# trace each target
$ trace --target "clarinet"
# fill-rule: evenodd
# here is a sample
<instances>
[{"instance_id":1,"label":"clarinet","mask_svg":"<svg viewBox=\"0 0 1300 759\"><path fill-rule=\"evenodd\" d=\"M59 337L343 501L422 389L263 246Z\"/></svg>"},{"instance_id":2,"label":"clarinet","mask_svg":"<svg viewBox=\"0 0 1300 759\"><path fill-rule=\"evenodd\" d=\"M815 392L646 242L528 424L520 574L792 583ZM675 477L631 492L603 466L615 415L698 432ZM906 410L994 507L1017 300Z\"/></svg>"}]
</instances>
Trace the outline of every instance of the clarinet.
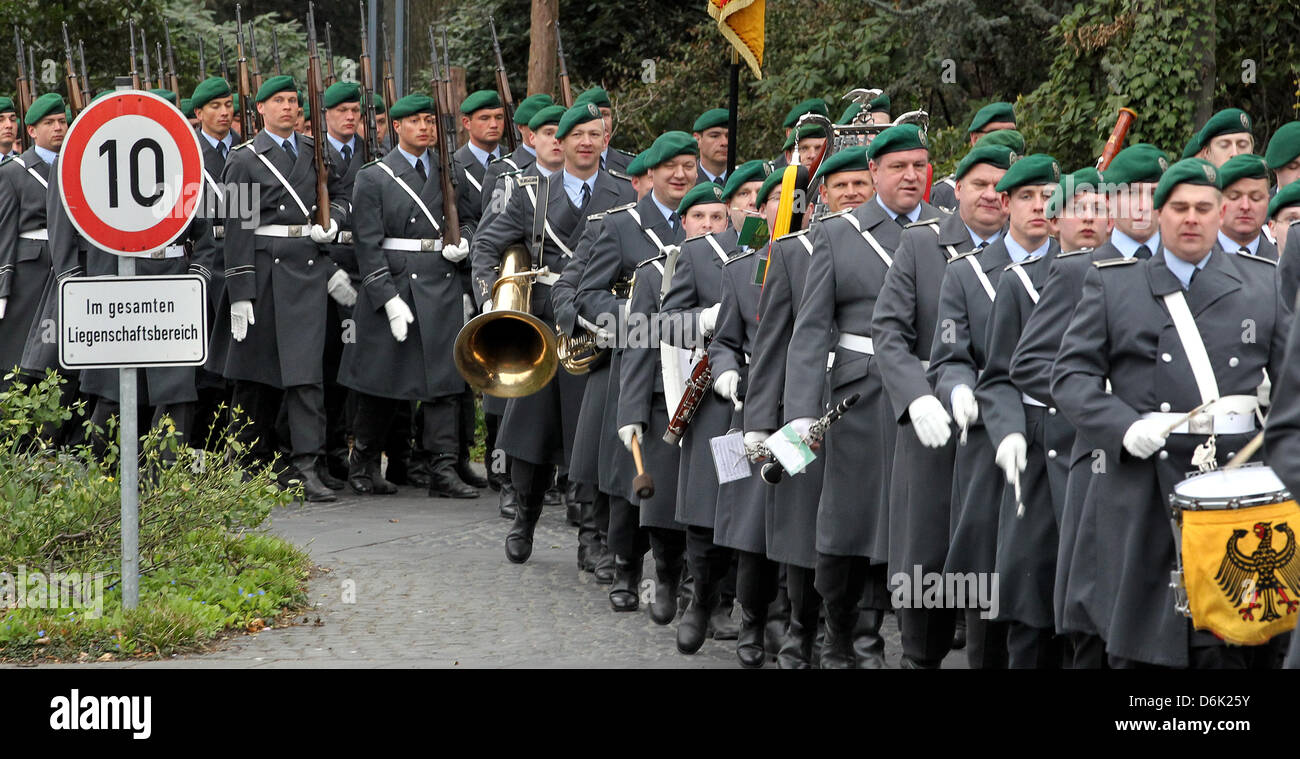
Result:
<instances>
[{"instance_id":1,"label":"clarinet","mask_svg":"<svg viewBox=\"0 0 1300 759\"><path fill-rule=\"evenodd\" d=\"M813 422L803 440L810 447L822 441L828 428L842 417L860 398L860 393L854 393L841 401L823 416ZM773 485L778 484L785 475L785 470L779 461L773 460L762 466L760 473L763 480ZM765 445L760 443L746 447L746 452L752 460L760 458L773 458L770 449Z\"/></svg>"}]
</instances>

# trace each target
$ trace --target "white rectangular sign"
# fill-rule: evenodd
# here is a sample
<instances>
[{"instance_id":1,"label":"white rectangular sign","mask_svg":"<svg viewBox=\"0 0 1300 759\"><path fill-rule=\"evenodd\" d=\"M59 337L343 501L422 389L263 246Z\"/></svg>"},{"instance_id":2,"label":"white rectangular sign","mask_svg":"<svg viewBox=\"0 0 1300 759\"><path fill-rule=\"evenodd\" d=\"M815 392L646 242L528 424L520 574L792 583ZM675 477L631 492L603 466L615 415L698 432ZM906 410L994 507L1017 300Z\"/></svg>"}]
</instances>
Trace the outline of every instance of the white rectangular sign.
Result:
<instances>
[{"instance_id":1,"label":"white rectangular sign","mask_svg":"<svg viewBox=\"0 0 1300 759\"><path fill-rule=\"evenodd\" d=\"M59 316L59 363L67 369L178 366L198 366L206 362L208 333L205 280L198 275L167 275L159 276L70 278L60 283Z\"/></svg>"}]
</instances>

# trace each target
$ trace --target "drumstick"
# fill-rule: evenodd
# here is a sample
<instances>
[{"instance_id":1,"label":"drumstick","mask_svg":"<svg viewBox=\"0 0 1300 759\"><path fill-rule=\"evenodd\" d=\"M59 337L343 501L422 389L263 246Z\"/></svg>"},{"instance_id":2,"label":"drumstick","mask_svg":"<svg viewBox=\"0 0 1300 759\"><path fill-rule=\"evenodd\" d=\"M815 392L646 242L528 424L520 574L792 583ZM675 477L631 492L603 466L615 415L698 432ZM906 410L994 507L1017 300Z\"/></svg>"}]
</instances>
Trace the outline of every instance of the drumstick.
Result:
<instances>
[{"instance_id":1,"label":"drumstick","mask_svg":"<svg viewBox=\"0 0 1300 759\"><path fill-rule=\"evenodd\" d=\"M631 438L631 449L637 474L634 479L633 484L634 490L638 498L647 499L653 496L655 491L652 477L645 472L642 458L642 454L639 440L635 434Z\"/></svg>"},{"instance_id":2,"label":"drumstick","mask_svg":"<svg viewBox=\"0 0 1300 759\"><path fill-rule=\"evenodd\" d=\"M1202 411L1217 401L1219 399L1213 399L1198 406L1183 416L1176 422L1164 430L1163 436L1167 436L1173 432L1176 428L1189 421L1191 417Z\"/></svg>"},{"instance_id":3,"label":"drumstick","mask_svg":"<svg viewBox=\"0 0 1300 759\"><path fill-rule=\"evenodd\" d=\"M1017 518L1023 517L1025 508L1022 499L1021 491L1020 474L1018 470L1017 470L1013 479L1013 483L1016 503L1017 507Z\"/></svg>"},{"instance_id":4,"label":"drumstick","mask_svg":"<svg viewBox=\"0 0 1300 759\"><path fill-rule=\"evenodd\" d=\"M1247 462L1258 450L1263 445L1264 432L1261 430L1257 435L1252 438L1238 453L1231 458L1229 462L1225 465L1224 469L1233 469L1239 467Z\"/></svg>"}]
</instances>

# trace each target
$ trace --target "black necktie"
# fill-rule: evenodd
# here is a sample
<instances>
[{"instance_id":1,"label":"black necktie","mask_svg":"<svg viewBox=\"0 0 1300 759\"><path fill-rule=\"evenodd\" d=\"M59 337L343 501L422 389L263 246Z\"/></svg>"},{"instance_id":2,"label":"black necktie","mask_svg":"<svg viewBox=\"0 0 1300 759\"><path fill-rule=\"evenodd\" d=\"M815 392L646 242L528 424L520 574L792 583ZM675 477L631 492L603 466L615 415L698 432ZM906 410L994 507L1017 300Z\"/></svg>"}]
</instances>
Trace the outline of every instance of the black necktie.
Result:
<instances>
[{"instance_id":1,"label":"black necktie","mask_svg":"<svg viewBox=\"0 0 1300 759\"><path fill-rule=\"evenodd\" d=\"M1245 254L1249 255L1250 253L1249 249L1244 246L1240 248L1238 252L1241 254Z\"/></svg>"},{"instance_id":2,"label":"black necktie","mask_svg":"<svg viewBox=\"0 0 1300 759\"><path fill-rule=\"evenodd\" d=\"M591 196L591 190L589 186L586 182L582 183L580 210L586 208Z\"/></svg>"},{"instance_id":3,"label":"black necktie","mask_svg":"<svg viewBox=\"0 0 1300 759\"><path fill-rule=\"evenodd\" d=\"M418 158L415 163L415 167L417 172L423 181L427 181L427 173L425 168L423 158Z\"/></svg>"},{"instance_id":4,"label":"black necktie","mask_svg":"<svg viewBox=\"0 0 1300 759\"><path fill-rule=\"evenodd\" d=\"M669 221L670 227L675 230L676 230L680 222L680 218L675 211L670 214Z\"/></svg>"},{"instance_id":5,"label":"black necktie","mask_svg":"<svg viewBox=\"0 0 1300 759\"><path fill-rule=\"evenodd\" d=\"M228 148L224 141L219 141L216 145L216 150L223 161L226 156Z\"/></svg>"},{"instance_id":6,"label":"black necktie","mask_svg":"<svg viewBox=\"0 0 1300 759\"><path fill-rule=\"evenodd\" d=\"M284 150L288 154L292 161L296 162L297 153L294 147L292 138L288 138L283 141L282 144Z\"/></svg>"},{"instance_id":7,"label":"black necktie","mask_svg":"<svg viewBox=\"0 0 1300 759\"><path fill-rule=\"evenodd\" d=\"M1151 252L1147 245L1143 244L1138 247L1135 252L1134 257L1140 260L1146 260L1151 258Z\"/></svg>"},{"instance_id":8,"label":"black necktie","mask_svg":"<svg viewBox=\"0 0 1300 759\"><path fill-rule=\"evenodd\" d=\"M904 214L898 214L895 218L896 223L901 227L905 227L907 223L909 223L908 217Z\"/></svg>"},{"instance_id":9,"label":"black necktie","mask_svg":"<svg viewBox=\"0 0 1300 759\"><path fill-rule=\"evenodd\" d=\"M981 240L974 250L981 251L989 245L988 241Z\"/></svg>"},{"instance_id":10,"label":"black necktie","mask_svg":"<svg viewBox=\"0 0 1300 759\"><path fill-rule=\"evenodd\" d=\"M352 150L350 145L343 145L341 152L342 157L345 164L349 164L352 154Z\"/></svg>"},{"instance_id":11,"label":"black necktie","mask_svg":"<svg viewBox=\"0 0 1300 759\"><path fill-rule=\"evenodd\" d=\"M1200 269L1197 267L1193 269L1188 281L1187 289L1189 290L1197 275Z\"/></svg>"}]
</instances>

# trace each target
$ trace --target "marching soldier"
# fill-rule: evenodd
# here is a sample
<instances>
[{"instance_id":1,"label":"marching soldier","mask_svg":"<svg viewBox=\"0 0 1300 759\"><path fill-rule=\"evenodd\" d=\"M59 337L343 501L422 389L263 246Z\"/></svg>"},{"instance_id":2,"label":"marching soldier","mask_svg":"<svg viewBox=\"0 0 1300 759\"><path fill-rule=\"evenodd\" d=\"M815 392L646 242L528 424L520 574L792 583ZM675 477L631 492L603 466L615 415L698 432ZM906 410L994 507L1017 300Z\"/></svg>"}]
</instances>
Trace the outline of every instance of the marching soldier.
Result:
<instances>
[{"instance_id":1,"label":"marching soldier","mask_svg":"<svg viewBox=\"0 0 1300 759\"><path fill-rule=\"evenodd\" d=\"M463 293L456 270L469 251L468 237L455 246L445 243L439 166L430 148L435 138L434 103L428 96L413 93L398 100L389 111L397 128L399 144L382 159L365 165L355 176L352 222L358 263L364 275L354 310L356 341L345 346L338 381L357 393L354 451L349 479L369 478L375 493L395 490L380 477L380 454L399 405L419 400L424 419L423 444L434 456L429 495L472 499L479 494L456 475L458 399L465 386L452 361L453 344L463 317Z\"/></svg>"},{"instance_id":2,"label":"marching soldier","mask_svg":"<svg viewBox=\"0 0 1300 759\"><path fill-rule=\"evenodd\" d=\"M721 107L704 111L695 121L692 128L692 136L700 146L700 162L697 183L712 182L721 187L725 185L727 180L727 162L729 131L728 132L729 112Z\"/></svg>"},{"instance_id":3,"label":"marching soldier","mask_svg":"<svg viewBox=\"0 0 1300 759\"><path fill-rule=\"evenodd\" d=\"M997 131L1017 131L1017 126L1013 104L1005 102L993 102L984 106L977 111L968 127L967 134L969 142L972 147L980 143L981 139ZM930 200L932 204L949 211L955 210L957 200L955 192L955 177L950 175L934 182L931 192ZM1013 151L1020 155L1024 155L1025 149L1022 139L1019 145L1011 145Z\"/></svg>"},{"instance_id":4,"label":"marching soldier","mask_svg":"<svg viewBox=\"0 0 1300 759\"><path fill-rule=\"evenodd\" d=\"M225 218L226 289L214 334L209 366L234 382L233 405L243 409L249 418L238 434L248 448L257 439L257 452L269 460L269 446L282 401L286 405L293 468L302 482L308 501L332 501L336 497L315 472L325 445L323 352L328 314L327 297L351 306L356 296L346 272L324 256L318 246L335 240L339 224L332 219L328 229L310 221L317 198L311 139L293 132L298 110L296 86L290 76L275 76L266 80L255 97L265 126L255 139L240 146L227 160ZM238 215L241 193L260 198L254 218L261 222L256 228Z\"/></svg>"},{"instance_id":5,"label":"marching soldier","mask_svg":"<svg viewBox=\"0 0 1300 759\"><path fill-rule=\"evenodd\" d=\"M1269 194L1269 173L1265 159L1253 154L1237 154L1219 167L1218 179L1223 198L1222 221L1216 242L1220 249L1229 253L1245 252L1264 257L1277 262L1278 250L1267 226Z\"/></svg>"},{"instance_id":6,"label":"marching soldier","mask_svg":"<svg viewBox=\"0 0 1300 759\"><path fill-rule=\"evenodd\" d=\"M1097 555L1106 559L1099 573L1097 594L1112 610L1102 631L1111 665L1244 669L1257 656L1271 662L1275 647L1229 647L1211 633L1192 630L1188 621L1172 612L1174 596L1168 581L1176 560L1166 496L1193 466L1193 449L1207 445L1209 458L1221 466L1254 435L1254 401L1263 371L1280 378L1292 309L1278 294L1273 263L1249 254L1226 255L1214 250L1220 204L1214 165L1195 158L1176 163L1163 175L1153 197L1161 229L1161 250L1150 259L1098 262L1086 277L1082 297L1068 327L1053 371L1052 392L1066 416L1105 458L1105 472L1092 477L1085 503L1097 513ZM1241 401L1204 410L1209 435L1192 432L1185 413L1212 398ZM1254 324L1256 341L1243 345L1241 327L1244 318ZM1170 317L1178 311L1191 319Z\"/></svg>"},{"instance_id":7,"label":"marching soldier","mask_svg":"<svg viewBox=\"0 0 1300 759\"><path fill-rule=\"evenodd\" d=\"M1150 259L1152 248L1159 249L1158 215L1152 207L1153 192L1168 163L1164 153L1150 144L1138 143L1118 152L1103 176L1103 186L1095 189L1110 196L1109 216L1115 221L1108 240L1091 251L1060 255L1054 260L1039 301L1025 325L1010 366L1011 380L1022 392L1046 406L1062 408L1051 388L1052 368L1068 324L1082 293L1084 277L1093 262L1119 258ZM1108 612L1096 594L1095 519L1083 512L1084 499L1092 474L1091 452L1099 447L1077 429L1068 464L1070 469L1058 530L1058 551L1053 599L1056 632L1070 638L1072 668L1093 669L1107 666L1103 642L1098 635Z\"/></svg>"},{"instance_id":8,"label":"marching soldier","mask_svg":"<svg viewBox=\"0 0 1300 759\"><path fill-rule=\"evenodd\" d=\"M816 588L824 600L828 628L821 661L822 667L856 667L851 638L861 602L870 609L885 610L888 551L888 477L894 443L894 424L889 415L869 333L875 302L906 223L936 216L937 210L922 201L928 155L925 134L915 125L899 125L880 132L867 149L877 197L852 210L827 217L811 229L813 252L801 306L794 325L786 367L784 416L802 436L822 413L827 359L834 345L835 357L830 376L830 400L835 403L856 392L862 396L853 410L827 432L824 443L825 472L817 518Z\"/></svg>"},{"instance_id":9,"label":"marching soldier","mask_svg":"<svg viewBox=\"0 0 1300 759\"><path fill-rule=\"evenodd\" d=\"M15 105L12 99L7 97L0 97L0 164L10 158L17 157L20 153L15 147L21 126L18 119Z\"/></svg>"},{"instance_id":10,"label":"marching soldier","mask_svg":"<svg viewBox=\"0 0 1300 759\"><path fill-rule=\"evenodd\" d=\"M605 122L606 136L606 146L602 152L601 159L601 169L619 172L626 175L628 167L635 156L628 152L611 147L610 143L614 134L614 128L612 107L607 91L600 87L592 87L579 94L574 102L575 106L589 101L598 107Z\"/></svg>"},{"instance_id":11,"label":"marching soldier","mask_svg":"<svg viewBox=\"0 0 1300 759\"><path fill-rule=\"evenodd\" d=\"M732 227L737 230L742 229L747 215L756 212L757 208L755 200L758 192L770 171L770 163L759 158L744 163L736 167L728 178L722 190L722 200L727 203Z\"/></svg>"},{"instance_id":12,"label":"marching soldier","mask_svg":"<svg viewBox=\"0 0 1300 759\"><path fill-rule=\"evenodd\" d=\"M1300 178L1300 121L1294 121L1283 125L1271 137L1264 155L1268 168L1274 172L1276 180L1273 194Z\"/></svg>"},{"instance_id":13,"label":"marching soldier","mask_svg":"<svg viewBox=\"0 0 1300 759\"><path fill-rule=\"evenodd\" d=\"M1012 151L1004 146L986 145L973 148L958 164L955 173L958 203L956 213L918 220L904 228L873 312L872 335L879 370L897 426L889 505L891 575L897 572L910 573L912 564L941 568L948 541L947 526L954 521L952 476L956 446L944 418L933 412L937 398L927 371L938 325L939 299L947 263L980 246L990 244L1000 238L1006 217L996 186L1010 165ZM941 635L950 625L942 611L899 608L904 654L921 661L939 658L944 642ZM931 415L943 424L917 424L912 409ZM879 641L869 661L880 664L883 641ZM869 612L878 631L877 610Z\"/></svg>"},{"instance_id":14,"label":"marching soldier","mask_svg":"<svg viewBox=\"0 0 1300 759\"><path fill-rule=\"evenodd\" d=\"M1198 157L1210 162L1216 169L1223 166L1234 155L1254 153L1255 142L1252 133L1252 123L1248 114L1237 108L1227 108L1215 113L1203 126L1186 146L1182 158Z\"/></svg>"},{"instance_id":15,"label":"marching soldier","mask_svg":"<svg viewBox=\"0 0 1300 759\"><path fill-rule=\"evenodd\" d=\"M1011 668L1058 668L1062 662L1061 641L1054 634L1052 599L1057 551L1057 514L1061 511L1068 471L1066 455L1073 441L1073 429L1055 409L1021 393L1009 379L1011 358L1060 247L1049 235L1064 204L1064 192L1058 184L1015 188L1008 198L1009 222L1007 245L1031 251L1029 257L1010 265L999 279L987 330L987 363L974 389L984 423L996 451L995 462L1006 476L998 519L995 571L1000 590L998 620L1007 622L1007 666ZM1099 179L1094 170L1079 177L1095 186ZM1039 226L1040 208L1046 206L1047 224ZM1094 218L1095 207L1083 211Z\"/></svg>"}]
</instances>

